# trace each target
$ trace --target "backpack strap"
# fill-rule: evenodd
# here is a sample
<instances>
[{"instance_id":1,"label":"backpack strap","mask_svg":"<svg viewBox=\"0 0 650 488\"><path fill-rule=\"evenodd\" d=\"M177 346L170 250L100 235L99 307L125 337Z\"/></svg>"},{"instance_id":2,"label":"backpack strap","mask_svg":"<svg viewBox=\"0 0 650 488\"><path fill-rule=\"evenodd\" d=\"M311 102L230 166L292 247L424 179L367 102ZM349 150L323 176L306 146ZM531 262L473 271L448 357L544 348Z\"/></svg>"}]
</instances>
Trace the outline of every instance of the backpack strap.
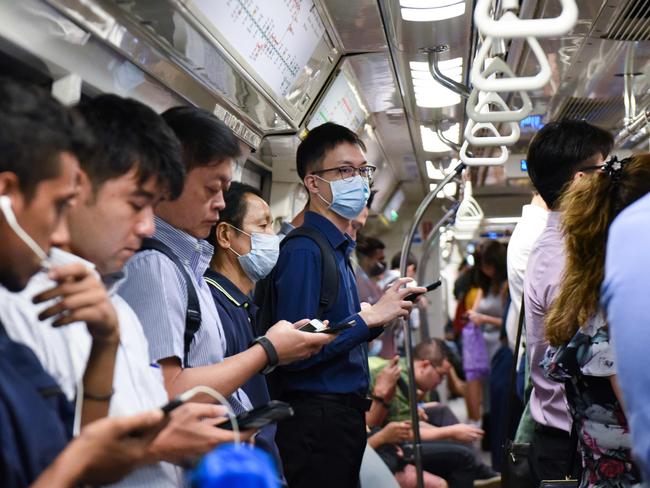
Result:
<instances>
[{"instance_id":1,"label":"backpack strap","mask_svg":"<svg viewBox=\"0 0 650 488\"><path fill-rule=\"evenodd\" d=\"M189 356L190 346L196 333L201 325L201 314L199 298L189 275L182 263L170 247L159 240L151 238L145 238L139 251L150 250L154 250L163 254L173 262L185 280L187 293L188 302L185 320L183 367L190 367L189 362Z\"/></svg>"},{"instance_id":2,"label":"backpack strap","mask_svg":"<svg viewBox=\"0 0 650 488\"><path fill-rule=\"evenodd\" d=\"M339 274L335 256L335 252L327 239L318 230L306 227L299 227L290 232L281 243L283 247L289 240L299 237L305 237L312 240L318 245L321 255L321 289L319 301L318 318L322 318L323 314L331 309L334 305L338 296L339 284Z\"/></svg>"}]
</instances>

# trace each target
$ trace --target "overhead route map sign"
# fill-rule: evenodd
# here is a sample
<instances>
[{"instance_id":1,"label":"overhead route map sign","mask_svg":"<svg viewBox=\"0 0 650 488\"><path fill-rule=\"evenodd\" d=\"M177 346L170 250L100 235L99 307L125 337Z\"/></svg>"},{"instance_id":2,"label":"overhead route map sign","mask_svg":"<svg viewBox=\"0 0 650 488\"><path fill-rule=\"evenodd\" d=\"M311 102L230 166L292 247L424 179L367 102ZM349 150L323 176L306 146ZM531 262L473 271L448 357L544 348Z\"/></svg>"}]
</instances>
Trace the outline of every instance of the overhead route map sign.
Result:
<instances>
[{"instance_id":1,"label":"overhead route map sign","mask_svg":"<svg viewBox=\"0 0 650 488\"><path fill-rule=\"evenodd\" d=\"M193 0L193 3L231 45L234 50L277 95L285 97L318 46L324 33L325 29L312 0Z\"/></svg>"},{"instance_id":2,"label":"overhead route map sign","mask_svg":"<svg viewBox=\"0 0 650 488\"><path fill-rule=\"evenodd\" d=\"M328 90L325 96L317 108L307 126L308 130L327 122L333 122L344 126L356 132L363 124L367 116L367 112L359 98L345 72L341 71Z\"/></svg>"}]
</instances>

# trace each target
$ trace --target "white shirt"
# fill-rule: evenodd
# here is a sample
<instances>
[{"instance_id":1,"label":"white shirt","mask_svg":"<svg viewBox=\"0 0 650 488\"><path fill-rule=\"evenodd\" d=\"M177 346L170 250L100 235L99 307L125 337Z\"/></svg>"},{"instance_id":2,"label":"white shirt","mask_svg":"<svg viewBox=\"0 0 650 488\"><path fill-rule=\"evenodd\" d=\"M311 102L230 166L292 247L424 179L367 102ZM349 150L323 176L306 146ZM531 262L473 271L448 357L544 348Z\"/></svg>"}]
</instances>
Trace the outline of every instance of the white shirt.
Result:
<instances>
[{"instance_id":1,"label":"white shirt","mask_svg":"<svg viewBox=\"0 0 650 488\"><path fill-rule=\"evenodd\" d=\"M548 211L536 205L529 204L523 206L521 219L517 224L510 239L507 251L507 269L509 289L511 301L506 320L506 329L509 343L511 348L515 348L524 281L528 260L531 250L546 225L548 217ZM523 343L526 337L522 334L522 343L517 360L519 365L519 359L523 353Z\"/></svg>"},{"instance_id":2,"label":"white shirt","mask_svg":"<svg viewBox=\"0 0 650 488\"><path fill-rule=\"evenodd\" d=\"M43 322L38 319L38 314L52 303L35 305L31 301L34 296L55 286L45 273L41 272L35 275L21 293L12 293L0 286L0 317L10 338L29 346L34 352L47 372L57 381L68 398L74 402L78 385L81 383L93 341L84 323L78 322L57 329L50 325L51 320ZM116 282L109 289L110 297L117 314L120 328L120 341L116 357L113 385L114 392L109 409L109 416L129 415L159 407L165 404L168 398L164 385L161 370L150 365L148 346L142 327L135 313L116 292L120 282ZM169 463L161 462L137 470L112 487L174 487L185 486L181 469ZM81 262L90 267L95 267L90 263L72 254L57 250L51 256L52 264L59 265Z\"/></svg>"}]
</instances>

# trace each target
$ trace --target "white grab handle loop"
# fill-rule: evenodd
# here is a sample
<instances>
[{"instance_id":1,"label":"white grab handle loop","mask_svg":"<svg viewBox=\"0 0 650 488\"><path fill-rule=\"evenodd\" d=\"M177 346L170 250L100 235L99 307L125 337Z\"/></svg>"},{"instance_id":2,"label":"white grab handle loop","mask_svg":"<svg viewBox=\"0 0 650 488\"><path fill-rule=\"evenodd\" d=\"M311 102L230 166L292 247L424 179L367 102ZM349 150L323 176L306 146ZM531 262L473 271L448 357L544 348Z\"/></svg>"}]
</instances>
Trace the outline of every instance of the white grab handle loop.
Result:
<instances>
[{"instance_id":1,"label":"white grab handle loop","mask_svg":"<svg viewBox=\"0 0 650 488\"><path fill-rule=\"evenodd\" d=\"M470 74L471 81L475 88L485 92L522 91L536 90L542 88L549 80L551 76L551 68L545 53L537 40L533 37L526 37L527 41L540 66L539 72L535 76L515 77L511 77L512 70L510 68L506 69L506 63L498 57L494 59L486 72L480 72L486 58L488 57L493 40L493 37L486 37L473 62ZM501 72L509 76L502 78L488 78L488 76L496 73Z\"/></svg>"},{"instance_id":2,"label":"white grab handle loop","mask_svg":"<svg viewBox=\"0 0 650 488\"><path fill-rule=\"evenodd\" d=\"M490 122L476 122L470 119L466 127L464 135L465 139L471 144L479 147L498 146L509 146L515 144L518 140L520 136L520 130L517 122L511 121L507 123L510 128L510 134L505 136L501 135L495 126ZM476 136L475 133L481 129L489 129L494 135L492 136Z\"/></svg>"},{"instance_id":3,"label":"white grab handle loop","mask_svg":"<svg viewBox=\"0 0 650 488\"><path fill-rule=\"evenodd\" d=\"M527 117L533 111L533 104L527 92L523 91L519 91L522 101L522 106L516 110L511 110L510 108L499 94L495 92L489 92L484 94L475 88L472 91L466 105L466 112L468 117L477 122L503 122L520 121ZM484 72L484 76L488 76L491 74L490 70L498 71L507 68L508 72L512 73L508 65L497 57ZM502 109L497 111L489 111L489 104L496 105ZM479 102L479 92L483 95Z\"/></svg>"},{"instance_id":4,"label":"white grab handle loop","mask_svg":"<svg viewBox=\"0 0 650 488\"><path fill-rule=\"evenodd\" d=\"M490 14L491 0L478 0L474 14L474 20L479 31L486 36L504 38L531 37L554 37L566 34L573 28L578 19L578 10L575 0L560 0L562 11L559 16L553 18L535 19L521 19L512 12L505 12L498 21L493 19Z\"/></svg>"},{"instance_id":5,"label":"white grab handle loop","mask_svg":"<svg viewBox=\"0 0 650 488\"><path fill-rule=\"evenodd\" d=\"M504 164L508 158L509 154L506 146L500 146L501 152L500 156L489 158L491 157L471 157L466 153L469 145L469 141L465 140L460 151L460 160L468 166L496 166Z\"/></svg>"}]
</instances>

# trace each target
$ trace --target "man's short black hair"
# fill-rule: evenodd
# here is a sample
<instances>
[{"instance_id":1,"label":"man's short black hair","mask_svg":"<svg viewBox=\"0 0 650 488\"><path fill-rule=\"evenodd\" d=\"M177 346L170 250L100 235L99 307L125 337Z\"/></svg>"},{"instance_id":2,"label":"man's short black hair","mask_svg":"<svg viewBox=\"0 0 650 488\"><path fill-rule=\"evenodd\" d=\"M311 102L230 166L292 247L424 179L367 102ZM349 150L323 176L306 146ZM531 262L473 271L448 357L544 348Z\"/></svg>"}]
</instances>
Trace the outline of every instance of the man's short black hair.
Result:
<instances>
[{"instance_id":1,"label":"man's short black hair","mask_svg":"<svg viewBox=\"0 0 650 488\"><path fill-rule=\"evenodd\" d=\"M302 181L309 172L319 169L325 156L326 152L331 150L340 144L344 143L357 144L364 152L366 149L365 144L354 132L343 126L331 122L327 122L312 129L298 147L296 156L297 162L297 172Z\"/></svg>"},{"instance_id":2,"label":"man's short black hair","mask_svg":"<svg viewBox=\"0 0 650 488\"><path fill-rule=\"evenodd\" d=\"M94 134L97 141L97 149L94 157L82 162L82 167L89 176L95 189L107 181L124 175L133 169L137 171L138 179L141 184L154 177L170 199L178 198L183 188L185 171L181 158L181 146L173 131L155 111L136 100L123 98L116 95L106 94L81 102L78 107Z\"/></svg>"},{"instance_id":3,"label":"man's short black hair","mask_svg":"<svg viewBox=\"0 0 650 488\"><path fill-rule=\"evenodd\" d=\"M11 172L17 175L21 191L28 202L32 198L39 182L57 177L60 170L60 156L62 152L70 152L81 160L86 159L93 149L94 140L83 119L76 110L64 107L47 92L30 84L18 83L6 78L0 78L0 172Z\"/></svg>"},{"instance_id":4,"label":"man's short black hair","mask_svg":"<svg viewBox=\"0 0 650 488\"><path fill-rule=\"evenodd\" d=\"M224 192L225 208L219 212L219 222L225 222L242 230L243 221L247 210L247 204L246 200L248 193L263 199L261 192L257 189L250 185L238 182L232 182L229 189ZM210 244L217 248L215 232L216 227L213 227L207 239Z\"/></svg>"},{"instance_id":5,"label":"man's short black hair","mask_svg":"<svg viewBox=\"0 0 650 488\"><path fill-rule=\"evenodd\" d=\"M167 124L172 128L182 145L184 163L187 171L200 166L207 166L230 158L235 159L241 155L241 149L237 137L225 124L214 115L206 110L190 106L179 106L167 110L162 115Z\"/></svg>"},{"instance_id":6,"label":"man's short black hair","mask_svg":"<svg viewBox=\"0 0 650 488\"><path fill-rule=\"evenodd\" d=\"M401 257L402 253L399 251L392 257L391 262L391 269L400 269ZM412 266L417 266L417 261L415 257L412 253L409 253L407 257L407 266L414 265Z\"/></svg>"},{"instance_id":7,"label":"man's short black hair","mask_svg":"<svg viewBox=\"0 0 650 488\"><path fill-rule=\"evenodd\" d=\"M608 132L584 121L565 119L547 124L535 135L530 144L526 160L528 169L528 173L533 184L549 208L554 208L565 187L571 180L580 167L590 159L599 154L606 158L614 145L613 136Z\"/></svg>"},{"instance_id":8,"label":"man's short black hair","mask_svg":"<svg viewBox=\"0 0 650 488\"><path fill-rule=\"evenodd\" d=\"M370 256L374 254L377 250L381 250L385 249L385 244L379 239L369 236L365 236L360 234L357 236L356 247L357 256Z\"/></svg>"}]
</instances>

